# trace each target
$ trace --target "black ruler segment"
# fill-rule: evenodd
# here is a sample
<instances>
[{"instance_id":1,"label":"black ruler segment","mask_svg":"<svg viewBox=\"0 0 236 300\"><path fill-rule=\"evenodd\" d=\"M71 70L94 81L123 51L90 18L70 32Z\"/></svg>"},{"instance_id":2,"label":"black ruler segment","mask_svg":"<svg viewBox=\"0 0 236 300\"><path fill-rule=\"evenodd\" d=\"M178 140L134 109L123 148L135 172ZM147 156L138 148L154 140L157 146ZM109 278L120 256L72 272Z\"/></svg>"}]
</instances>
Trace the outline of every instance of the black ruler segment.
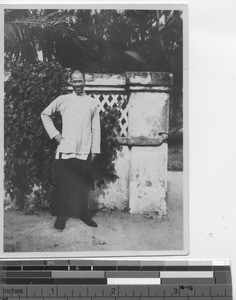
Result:
<instances>
[{"instance_id":1,"label":"black ruler segment","mask_svg":"<svg viewBox=\"0 0 236 300\"><path fill-rule=\"evenodd\" d=\"M3 270L19 271L23 268L20 266L0 266L0 271Z\"/></svg>"},{"instance_id":2,"label":"black ruler segment","mask_svg":"<svg viewBox=\"0 0 236 300\"><path fill-rule=\"evenodd\" d=\"M73 271L79 270L81 271L85 270L83 271L91 271L92 270L91 266L70 266L70 270Z\"/></svg>"},{"instance_id":3,"label":"black ruler segment","mask_svg":"<svg viewBox=\"0 0 236 300\"><path fill-rule=\"evenodd\" d=\"M166 284L207 284L215 284L215 278L162 278L161 281L161 283Z\"/></svg>"},{"instance_id":4,"label":"black ruler segment","mask_svg":"<svg viewBox=\"0 0 236 300\"><path fill-rule=\"evenodd\" d=\"M64 271L62 270L68 270L68 266L61 266L55 265L57 266L46 266L45 265L44 270L55 270L53 271L58 270Z\"/></svg>"},{"instance_id":5,"label":"black ruler segment","mask_svg":"<svg viewBox=\"0 0 236 300\"><path fill-rule=\"evenodd\" d=\"M230 266L213 266L213 271L230 271Z\"/></svg>"},{"instance_id":6,"label":"black ruler segment","mask_svg":"<svg viewBox=\"0 0 236 300\"><path fill-rule=\"evenodd\" d=\"M127 270L134 271L140 271L141 267L140 269L140 266L133 266L129 265L125 266L124 265L122 266L117 266L117 270L120 271L129 271Z\"/></svg>"},{"instance_id":7,"label":"black ruler segment","mask_svg":"<svg viewBox=\"0 0 236 300\"><path fill-rule=\"evenodd\" d=\"M93 270L102 271L116 271L117 270L116 266L93 266Z\"/></svg>"},{"instance_id":8,"label":"black ruler segment","mask_svg":"<svg viewBox=\"0 0 236 300\"><path fill-rule=\"evenodd\" d=\"M46 284L50 285L55 284L77 284L84 285L84 284L88 285L107 284L107 279L105 278L55 278L57 279L51 278L24 278L19 277L15 278L2 278L1 280L1 284L13 285L14 284L39 284L37 285Z\"/></svg>"},{"instance_id":9,"label":"black ruler segment","mask_svg":"<svg viewBox=\"0 0 236 300\"><path fill-rule=\"evenodd\" d=\"M219 284L232 284L231 273L232 272L226 271L216 271L218 272L214 272L214 275L216 282L214 283Z\"/></svg>"},{"instance_id":10,"label":"black ruler segment","mask_svg":"<svg viewBox=\"0 0 236 300\"><path fill-rule=\"evenodd\" d=\"M105 278L60 278L56 279L53 279L53 283L56 284L71 284L88 285L98 285L107 284L107 279Z\"/></svg>"},{"instance_id":11,"label":"black ruler segment","mask_svg":"<svg viewBox=\"0 0 236 300\"><path fill-rule=\"evenodd\" d=\"M26 271L40 271L40 270L44 271L45 270L45 266L23 266L23 270Z\"/></svg>"},{"instance_id":12,"label":"black ruler segment","mask_svg":"<svg viewBox=\"0 0 236 300\"><path fill-rule=\"evenodd\" d=\"M46 270L50 271L51 270L68 270L68 266L44 266L46 265L42 266L38 266L31 265L27 266L22 266L22 269L25 271L29 271L40 270L44 271Z\"/></svg>"}]
</instances>

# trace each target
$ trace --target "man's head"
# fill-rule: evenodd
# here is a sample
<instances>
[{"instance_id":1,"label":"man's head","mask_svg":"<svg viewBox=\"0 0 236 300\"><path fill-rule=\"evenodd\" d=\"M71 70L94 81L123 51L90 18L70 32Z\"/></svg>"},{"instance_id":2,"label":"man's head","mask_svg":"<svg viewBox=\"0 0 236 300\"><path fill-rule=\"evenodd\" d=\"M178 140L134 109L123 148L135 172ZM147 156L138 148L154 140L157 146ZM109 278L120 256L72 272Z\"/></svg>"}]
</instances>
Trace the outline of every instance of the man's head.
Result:
<instances>
[{"instance_id":1,"label":"man's head","mask_svg":"<svg viewBox=\"0 0 236 300\"><path fill-rule=\"evenodd\" d=\"M70 75L70 81L74 91L77 95L79 95L83 93L85 82L85 77L84 73L78 70L73 70Z\"/></svg>"}]
</instances>

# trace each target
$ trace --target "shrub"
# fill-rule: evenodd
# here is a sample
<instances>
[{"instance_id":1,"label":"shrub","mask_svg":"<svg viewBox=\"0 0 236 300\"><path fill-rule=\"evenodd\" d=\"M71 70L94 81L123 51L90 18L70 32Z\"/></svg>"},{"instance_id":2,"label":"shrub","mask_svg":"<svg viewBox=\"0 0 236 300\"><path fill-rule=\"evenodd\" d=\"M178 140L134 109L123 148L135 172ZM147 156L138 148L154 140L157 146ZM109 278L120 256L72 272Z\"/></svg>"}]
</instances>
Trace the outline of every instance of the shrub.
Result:
<instances>
[{"instance_id":1,"label":"shrub","mask_svg":"<svg viewBox=\"0 0 236 300\"><path fill-rule=\"evenodd\" d=\"M4 135L5 143L4 147L5 161L4 169L5 173L5 186L6 192L10 194L11 199L16 199L16 203L21 208L25 207L27 195L31 194L36 186L40 187L40 191L35 191L38 201L38 208L46 208L50 206L50 201L54 176L55 152L57 144L54 140L50 140L43 126L40 116L45 107L57 97L65 92L65 88L68 83L67 71L61 67L59 63L43 63L41 62L36 65L11 65L10 69L11 73L10 77L5 83L5 103L4 126ZM114 181L116 178L114 167L114 161L117 151L121 147L114 137L119 130L119 119L120 113L118 109L113 109L109 108L106 112L101 112L101 129L102 133L101 146L102 153L96 162L97 169L96 178L99 186L101 186L105 179ZM54 115L54 121L56 126L60 131L61 127L61 119L59 115Z\"/></svg>"}]
</instances>

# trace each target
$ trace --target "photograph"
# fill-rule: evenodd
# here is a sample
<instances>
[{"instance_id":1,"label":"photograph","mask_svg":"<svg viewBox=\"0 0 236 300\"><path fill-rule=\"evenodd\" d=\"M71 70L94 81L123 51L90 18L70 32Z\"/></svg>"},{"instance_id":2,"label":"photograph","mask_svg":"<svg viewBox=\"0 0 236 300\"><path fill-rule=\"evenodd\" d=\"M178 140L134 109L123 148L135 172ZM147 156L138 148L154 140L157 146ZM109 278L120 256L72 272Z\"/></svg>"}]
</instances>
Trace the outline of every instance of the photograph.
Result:
<instances>
[{"instance_id":1,"label":"photograph","mask_svg":"<svg viewBox=\"0 0 236 300\"><path fill-rule=\"evenodd\" d=\"M4 106L2 115L4 130L2 194L4 198L4 205L1 213L3 220L3 257L74 257L179 255L188 254L188 139L187 62L188 48L187 25L187 5L179 4L105 5L2 5L2 11L4 27L2 40L4 47L3 55L4 67L3 84Z\"/></svg>"}]
</instances>

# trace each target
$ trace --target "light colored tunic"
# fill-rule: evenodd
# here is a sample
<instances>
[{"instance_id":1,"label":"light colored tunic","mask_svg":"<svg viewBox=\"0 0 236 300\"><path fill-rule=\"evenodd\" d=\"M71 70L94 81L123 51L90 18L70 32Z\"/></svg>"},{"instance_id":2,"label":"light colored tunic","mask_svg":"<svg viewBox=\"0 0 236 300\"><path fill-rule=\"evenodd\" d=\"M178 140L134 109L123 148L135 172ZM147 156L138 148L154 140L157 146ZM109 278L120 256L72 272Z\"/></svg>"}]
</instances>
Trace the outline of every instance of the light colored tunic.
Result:
<instances>
[{"instance_id":1,"label":"light colored tunic","mask_svg":"<svg viewBox=\"0 0 236 300\"><path fill-rule=\"evenodd\" d=\"M56 112L60 112L62 119L62 138L56 152L56 158L59 158L59 153L62 153L62 159L71 158L77 158L86 160L90 152L91 153L100 153L101 134L99 108L99 102L93 98L88 96L84 93L78 96L74 91L72 94L62 95L57 98L49 105L45 109L41 114L42 121L48 134L51 139L60 133L54 126L51 116Z\"/></svg>"}]
</instances>

